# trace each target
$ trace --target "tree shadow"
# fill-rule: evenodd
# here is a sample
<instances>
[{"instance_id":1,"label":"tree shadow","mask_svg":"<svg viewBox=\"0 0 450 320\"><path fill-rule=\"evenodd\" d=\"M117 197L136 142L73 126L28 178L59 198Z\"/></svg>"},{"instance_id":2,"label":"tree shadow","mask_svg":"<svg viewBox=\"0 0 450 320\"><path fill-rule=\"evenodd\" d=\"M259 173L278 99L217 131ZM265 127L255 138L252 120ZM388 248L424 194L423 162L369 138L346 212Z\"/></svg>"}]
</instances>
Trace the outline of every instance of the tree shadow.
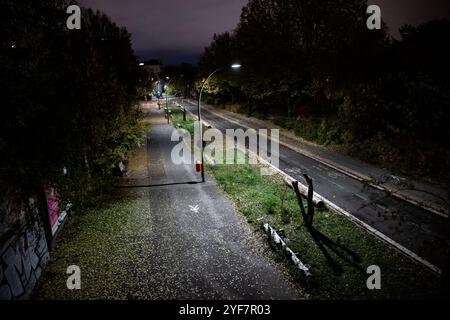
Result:
<instances>
[{"instance_id":1,"label":"tree shadow","mask_svg":"<svg viewBox=\"0 0 450 320\"><path fill-rule=\"evenodd\" d=\"M141 185L120 185L114 186L117 188L125 189L142 188L162 187L168 186L179 185L186 185L199 184L203 182L199 181L189 181L187 182L178 182L161 184L157 184L149 185L151 184Z\"/></svg>"},{"instance_id":2,"label":"tree shadow","mask_svg":"<svg viewBox=\"0 0 450 320\"><path fill-rule=\"evenodd\" d=\"M335 242L314 227L312 226L307 228L316 243L316 244L326 258L328 263L336 274L343 274L343 269L339 263L334 259L330 253L330 251L362 273L366 273L364 269L360 264L361 260L357 253Z\"/></svg>"}]
</instances>

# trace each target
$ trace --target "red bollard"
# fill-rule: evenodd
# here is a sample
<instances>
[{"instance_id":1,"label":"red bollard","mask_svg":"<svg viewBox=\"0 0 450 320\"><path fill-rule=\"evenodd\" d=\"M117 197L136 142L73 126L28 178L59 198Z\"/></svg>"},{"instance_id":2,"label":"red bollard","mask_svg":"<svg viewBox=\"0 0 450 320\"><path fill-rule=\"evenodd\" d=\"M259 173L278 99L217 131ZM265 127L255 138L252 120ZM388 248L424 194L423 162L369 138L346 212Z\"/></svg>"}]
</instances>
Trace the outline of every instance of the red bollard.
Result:
<instances>
[{"instance_id":1,"label":"red bollard","mask_svg":"<svg viewBox=\"0 0 450 320\"><path fill-rule=\"evenodd\" d=\"M196 172L203 172L203 164L202 162L198 160L196 163Z\"/></svg>"}]
</instances>

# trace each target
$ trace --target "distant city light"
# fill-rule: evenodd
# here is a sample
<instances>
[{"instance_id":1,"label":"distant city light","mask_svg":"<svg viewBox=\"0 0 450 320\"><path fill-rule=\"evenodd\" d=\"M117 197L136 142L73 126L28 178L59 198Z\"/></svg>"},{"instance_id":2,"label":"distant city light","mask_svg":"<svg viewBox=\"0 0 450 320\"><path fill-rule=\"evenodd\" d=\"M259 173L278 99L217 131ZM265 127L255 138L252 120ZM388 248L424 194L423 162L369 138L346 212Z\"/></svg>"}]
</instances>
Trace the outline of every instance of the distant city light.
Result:
<instances>
[{"instance_id":1,"label":"distant city light","mask_svg":"<svg viewBox=\"0 0 450 320\"><path fill-rule=\"evenodd\" d=\"M144 66L144 63L142 62L138 64L141 66Z\"/></svg>"}]
</instances>

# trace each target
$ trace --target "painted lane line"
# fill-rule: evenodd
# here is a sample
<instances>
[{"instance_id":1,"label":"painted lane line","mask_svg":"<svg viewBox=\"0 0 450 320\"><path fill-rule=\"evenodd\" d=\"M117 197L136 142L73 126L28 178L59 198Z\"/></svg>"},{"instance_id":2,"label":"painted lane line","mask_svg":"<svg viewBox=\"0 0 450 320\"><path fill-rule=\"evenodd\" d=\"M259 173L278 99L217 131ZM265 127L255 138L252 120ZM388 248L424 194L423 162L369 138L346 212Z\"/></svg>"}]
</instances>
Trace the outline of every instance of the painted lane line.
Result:
<instances>
[{"instance_id":1,"label":"painted lane line","mask_svg":"<svg viewBox=\"0 0 450 320\"><path fill-rule=\"evenodd\" d=\"M365 201L366 201L370 200L364 196L361 195L357 193L352 194L359 198Z\"/></svg>"},{"instance_id":2,"label":"painted lane line","mask_svg":"<svg viewBox=\"0 0 450 320\"><path fill-rule=\"evenodd\" d=\"M342 190L345 190L345 187L333 181L330 181L331 183L335 185Z\"/></svg>"},{"instance_id":3,"label":"painted lane line","mask_svg":"<svg viewBox=\"0 0 450 320\"><path fill-rule=\"evenodd\" d=\"M318 174L316 175L323 179L330 182L327 178L322 175Z\"/></svg>"},{"instance_id":4,"label":"painted lane line","mask_svg":"<svg viewBox=\"0 0 450 320\"><path fill-rule=\"evenodd\" d=\"M317 174L317 176L330 183L336 186L342 190L345 190L345 187L331 180L330 180L322 175L321 174Z\"/></svg>"},{"instance_id":5,"label":"painted lane line","mask_svg":"<svg viewBox=\"0 0 450 320\"><path fill-rule=\"evenodd\" d=\"M390 210L385 207L381 205L377 204L376 205L377 207L385 212L388 212Z\"/></svg>"}]
</instances>

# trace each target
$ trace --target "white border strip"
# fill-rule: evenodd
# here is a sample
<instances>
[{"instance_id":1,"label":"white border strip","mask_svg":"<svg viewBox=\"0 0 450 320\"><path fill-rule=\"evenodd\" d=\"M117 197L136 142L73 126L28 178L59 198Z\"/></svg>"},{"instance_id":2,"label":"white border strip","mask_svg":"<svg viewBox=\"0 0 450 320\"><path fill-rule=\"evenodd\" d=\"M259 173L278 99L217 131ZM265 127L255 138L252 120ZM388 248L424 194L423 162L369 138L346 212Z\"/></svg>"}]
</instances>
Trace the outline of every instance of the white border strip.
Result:
<instances>
[{"instance_id":1,"label":"white border strip","mask_svg":"<svg viewBox=\"0 0 450 320\"><path fill-rule=\"evenodd\" d=\"M278 234L273 227L271 227L268 223L264 223L263 227L266 233L269 234L270 239L283 250L289 255L292 261L305 275L306 276L311 276L311 272L310 272L308 267L304 264L302 262L296 255L287 245L284 241Z\"/></svg>"}]
</instances>

